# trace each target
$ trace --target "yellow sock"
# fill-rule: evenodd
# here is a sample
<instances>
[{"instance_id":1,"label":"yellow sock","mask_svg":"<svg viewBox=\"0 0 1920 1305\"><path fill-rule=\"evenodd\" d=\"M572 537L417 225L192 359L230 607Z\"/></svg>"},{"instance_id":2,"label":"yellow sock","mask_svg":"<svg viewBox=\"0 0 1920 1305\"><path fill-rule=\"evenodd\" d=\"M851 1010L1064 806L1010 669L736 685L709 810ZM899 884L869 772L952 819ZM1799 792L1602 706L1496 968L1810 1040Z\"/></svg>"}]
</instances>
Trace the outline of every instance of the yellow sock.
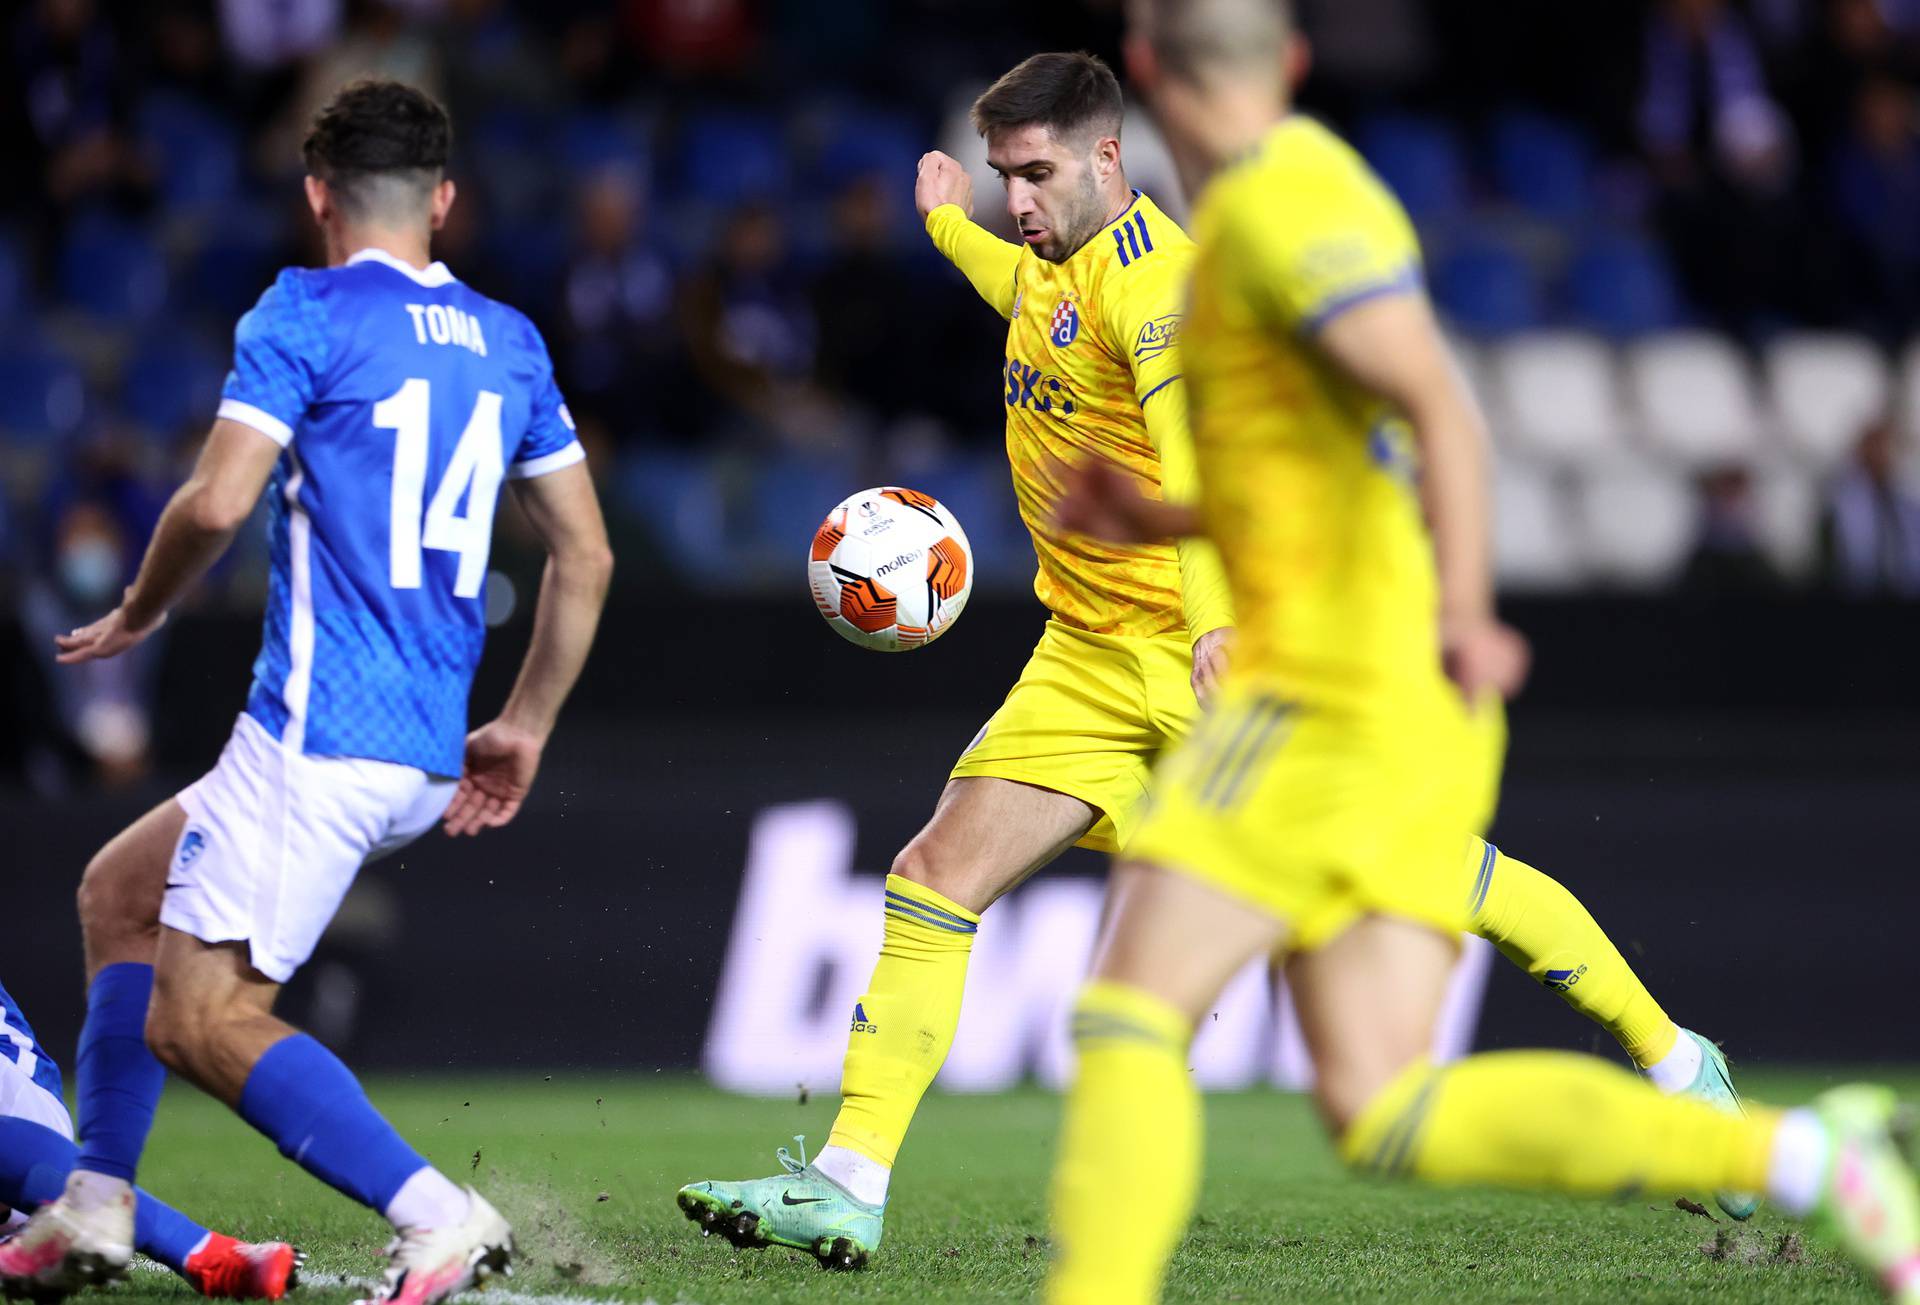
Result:
<instances>
[{"instance_id":1,"label":"yellow sock","mask_svg":"<svg viewBox=\"0 0 1920 1305\"><path fill-rule=\"evenodd\" d=\"M1144 992L1121 983L1093 982L1082 991L1072 1020L1079 1069L1068 1101L1051 1197L1054 1259L1044 1295L1049 1305L1128 1305L1157 1301L1166 1266L1191 1217L1199 1182L1202 1127L1201 1104L1185 1061L1192 1028L1180 1011Z\"/></svg>"},{"instance_id":2,"label":"yellow sock","mask_svg":"<svg viewBox=\"0 0 1920 1305\"><path fill-rule=\"evenodd\" d=\"M1679 1031L1584 906L1562 884L1477 838L1469 842L1466 868L1470 875L1469 902L1472 929L1538 981L1559 992L1569 1005L1611 1032L1635 1063L1645 1069L1672 1051Z\"/></svg>"},{"instance_id":3,"label":"yellow sock","mask_svg":"<svg viewBox=\"0 0 1920 1305\"><path fill-rule=\"evenodd\" d=\"M884 941L868 988L856 1004L841 1085L843 1101L828 1141L892 1167L918 1105L950 1051L958 1025L968 962L980 917L925 886L891 874L886 881Z\"/></svg>"},{"instance_id":4,"label":"yellow sock","mask_svg":"<svg viewBox=\"0 0 1920 1305\"><path fill-rule=\"evenodd\" d=\"M1375 1096L1341 1141L1342 1157L1356 1167L1443 1184L1482 1183L1600 1195L1718 1190L1763 1191L1779 1112L1749 1106L1749 1114L1730 1116L1699 1100L1664 1095L1635 1075L1594 1057L1558 1052L1505 1052L1474 1056L1442 1068L1420 1062Z\"/></svg>"}]
</instances>

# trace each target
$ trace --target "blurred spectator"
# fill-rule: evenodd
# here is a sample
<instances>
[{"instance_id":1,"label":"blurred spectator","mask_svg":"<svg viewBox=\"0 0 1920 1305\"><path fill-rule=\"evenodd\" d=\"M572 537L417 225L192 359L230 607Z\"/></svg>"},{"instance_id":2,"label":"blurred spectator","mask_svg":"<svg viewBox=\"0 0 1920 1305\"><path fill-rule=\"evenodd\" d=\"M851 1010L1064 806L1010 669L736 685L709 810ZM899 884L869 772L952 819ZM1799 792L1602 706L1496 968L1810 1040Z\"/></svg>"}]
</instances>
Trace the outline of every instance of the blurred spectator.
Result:
<instances>
[{"instance_id":1,"label":"blurred spectator","mask_svg":"<svg viewBox=\"0 0 1920 1305\"><path fill-rule=\"evenodd\" d=\"M562 336L569 361L565 375L569 402L577 409L600 414L620 437L636 434L683 439L698 417L687 408L678 325L674 312L674 276L668 261L645 239L645 208L640 181L630 169L615 166L602 169L582 182L576 197L577 249L565 273Z\"/></svg>"},{"instance_id":2,"label":"blurred spectator","mask_svg":"<svg viewBox=\"0 0 1920 1305\"><path fill-rule=\"evenodd\" d=\"M759 18L749 0L625 0L623 8L628 34L639 51L665 71L680 77L707 76L736 77L745 71L760 42Z\"/></svg>"},{"instance_id":3,"label":"blurred spectator","mask_svg":"<svg viewBox=\"0 0 1920 1305\"><path fill-rule=\"evenodd\" d=\"M834 413L811 383L817 336L813 313L787 256L787 232L780 214L768 205L748 203L728 217L709 262L690 282L683 297L683 318L696 372L713 406L708 425L722 435L772 437L801 445L832 442Z\"/></svg>"},{"instance_id":4,"label":"blurred spectator","mask_svg":"<svg viewBox=\"0 0 1920 1305\"><path fill-rule=\"evenodd\" d=\"M1698 594L1764 594L1784 589L1784 580L1761 546L1752 476L1748 468L1732 465L1712 469L1699 477L1700 522L1698 535L1679 582L1683 591Z\"/></svg>"},{"instance_id":5,"label":"blurred spectator","mask_svg":"<svg viewBox=\"0 0 1920 1305\"><path fill-rule=\"evenodd\" d=\"M25 124L24 155L10 161L28 165L26 175L40 177L39 183L22 189L37 191L60 211L95 197L117 200L143 196L148 183L136 152L129 147L125 131L129 85L112 25L100 14L92 0L36 0L21 10L11 35L12 72Z\"/></svg>"},{"instance_id":6,"label":"blurred spectator","mask_svg":"<svg viewBox=\"0 0 1920 1305\"><path fill-rule=\"evenodd\" d=\"M54 637L99 618L112 609L131 576L130 556L145 534L131 535L124 520L105 502L81 498L62 510L54 527L51 573L36 577L25 590L22 617L30 648L43 666L58 723L68 742L85 758L101 781L111 784L129 783L145 773L151 729L153 675L164 640L158 635L118 658L62 668L54 663Z\"/></svg>"},{"instance_id":7,"label":"blurred spectator","mask_svg":"<svg viewBox=\"0 0 1920 1305\"><path fill-rule=\"evenodd\" d=\"M1736 330L1752 329L1763 315L1782 312L1794 299L1797 282L1793 246L1805 237L1793 188L1797 147L1793 127L1768 88L1759 50L1745 19L1724 0L1665 0L1648 19L1638 130L1660 188L1660 219L1697 299L1722 310L1727 325Z\"/></svg>"},{"instance_id":8,"label":"blurred spectator","mask_svg":"<svg viewBox=\"0 0 1920 1305\"><path fill-rule=\"evenodd\" d=\"M344 17L344 0L273 0L272 4L253 0L220 0L221 25L228 51L241 66L250 71L267 71L291 64L329 48L338 37Z\"/></svg>"},{"instance_id":9,"label":"blurred spectator","mask_svg":"<svg viewBox=\"0 0 1920 1305\"><path fill-rule=\"evenodd\" d=\"M893 219L900 206L901 179L870 176L854 180L837 195L832 210L832 252L813 280L812 299L819 330L818 378L823 385L854 400L882 422L892 422L939 391L938 378L928 376L931 360L921 342L927 337L920 297L909 292L915 265L897 249Z\"/></svg>"},{"instance_id":10,"label":"blurred spectator","mask_svg":"<svg viewBox=\"0 0 1920 1305\"><path fill-rule=\"evenodd\" d=\"M1862 435L1849 465L1842 469L1829 489L1822 535L1824 570L1829 583L1849 596L1920 597L1920 496L1900 479L1899 442L1893 420L1883 417L1870 424Z\"/></svg>"},{"instance_id":11,"label":"blurred spectator","mask_svg":"<svg viewBox=\"0 0 1920 1305\"><path fill-rule=\"evenodd\" d=\"M1833 199L1846 238L1842 245L1856 265L1847 287L1860 317L1870 322L1884 338L1895 339L1920 320L1920 167L1920 126L1913 89L1889 76L1868 77L1857 93L1849 134L1838 146L1833 165Z\"/></svg>"},{"instance_id":12,"label":"blurred spectator","mask_svg":"<svg viewBox=\"0 0 1920 1305\"><path fill-rule=\"evenodd\" d=\"M221 37L208 6L191 0L155 0L149 7L149 53L155 87L185 93L202 103L217 103L224 88L224 69L221 57Z\"/></svg>"}]
</instances>

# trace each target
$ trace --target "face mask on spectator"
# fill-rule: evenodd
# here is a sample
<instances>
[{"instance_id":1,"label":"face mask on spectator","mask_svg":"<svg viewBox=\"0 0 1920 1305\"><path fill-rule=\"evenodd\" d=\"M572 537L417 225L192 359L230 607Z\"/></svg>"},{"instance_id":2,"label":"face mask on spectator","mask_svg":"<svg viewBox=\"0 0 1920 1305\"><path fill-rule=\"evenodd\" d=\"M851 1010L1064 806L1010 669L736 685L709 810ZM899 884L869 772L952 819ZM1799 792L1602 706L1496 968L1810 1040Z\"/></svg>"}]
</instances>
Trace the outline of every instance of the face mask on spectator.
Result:
<instances>
[{"instance_id":1,"label":"face mask on spectator","mask_svg":"<svg viewBox=\"0 0 1920 1305\"><path fill-rule=\"evenodd\" d=\"M111 597L122 576L122 561L118 550L108 540L97 538L82 538L64 546L58 558L58 574L63 586L74 599L90 603L104 602Z\"/></svg>"}]
</instances>

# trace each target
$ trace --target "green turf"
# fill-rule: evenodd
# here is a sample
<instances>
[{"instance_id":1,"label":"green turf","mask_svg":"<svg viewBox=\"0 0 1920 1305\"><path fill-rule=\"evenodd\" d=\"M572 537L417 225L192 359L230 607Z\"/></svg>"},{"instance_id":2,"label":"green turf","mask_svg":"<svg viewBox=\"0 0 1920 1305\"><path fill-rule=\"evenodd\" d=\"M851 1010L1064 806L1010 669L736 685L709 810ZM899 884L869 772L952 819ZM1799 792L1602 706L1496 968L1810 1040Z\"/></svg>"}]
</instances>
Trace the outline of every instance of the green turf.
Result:
<instances>
[{"instance_id":1,"label":"green turf","mask_svg":"<svg viewBox=\"0 0 1920 1305\"><path fill-rule=\"evenodd\" d=\"M661 1302L960 1301L1026 1299L1046 1264L1044 1197L1060 1101L1039 1090L975 1097L937 1095L928 1101L904 1155L883 1250L865 1273L829 1276L804 1256L780 1250L738 1252L719 1238L703 1239L672 1203L678 1185L699 1178L741 1178L777 1172L772 1150L800 1131L824 1141L832 1103L740 1100L673 1076L574 1073L551 1078L447 1077L375 1080L373 1095L399 1126L448 1172L477 1182L517 1226L523 1253L515 1290ZM1862 1279L1824 1245L1783 1241L1795 1225L1768 1210L1740 1230L1677 1210L1669 1196L1599 1203L1488 1192L1435 1192L1349 1179L1336 1164L1303 1097L1258 1091L1208 1098L1208 1169L1202 1212L1174 1265L1168 1299L1185 1301L1440 1300L1567 1301L1590 1300L1862 1301L1874 1298ZM386 1225L309 1180L219 1107L179 1089L166 1099L142 1177L151 1188L224 1230L249 1238L290 1237L311 1251L314 1272L364 1279L377 1272ZM1803 1100L1835 1076L1745 1074L1742 1086L1781 1101ZM171 1277L142 1273L115 1298L181 1301L187 1293ZM325 1305L352 1299L339 1286L302 1293ZM1920 1095L1920 1072L1893 1076L1907 1095ZM1148 1138L1113 1138L1113 1145L1154 1145Z\"/></svg>"}]
</instances>

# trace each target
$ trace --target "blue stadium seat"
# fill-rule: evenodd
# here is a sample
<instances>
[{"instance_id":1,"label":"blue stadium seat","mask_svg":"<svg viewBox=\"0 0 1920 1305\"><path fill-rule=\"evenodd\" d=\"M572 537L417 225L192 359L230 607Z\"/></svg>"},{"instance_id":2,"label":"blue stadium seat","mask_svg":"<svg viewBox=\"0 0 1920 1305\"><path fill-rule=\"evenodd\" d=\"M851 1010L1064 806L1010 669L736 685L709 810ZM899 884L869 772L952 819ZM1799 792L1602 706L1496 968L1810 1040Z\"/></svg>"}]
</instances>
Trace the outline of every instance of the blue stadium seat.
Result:
<instances>
[{"instance_id":1,"label":"blue stadium seat","mask_svg":"<svg viewBox=\"0 0 1920 1305\"><path fill-rule=\"evenodd\" d=\"M1505 243L1482 236L1463 244L1439 260L1433 272L1433 298L1451 321L1462 329L1478 335L1505 335L1540 325L1544 316L1544 294L1531 266L1520 253Z\"/></svg>"},{"instance_id":2,"label":"blue stadium seat","mask_svg":"<svg viewBox=\"0 0 1920 1305\"><path fill-rule=\"evenodd\" d=\"M1495 121L1491 133L1491 162L1495 183L1507 198L1541 218L1563 223L1584 221L1594 211L1593 145L1579 129L1564 121L1537 113L1517 111L1503 114Z\"/></svg>"},{"instance_id":3,"label":"blue stadium seat","mask_svg":"<svg viewBox=\"0 0 1920 1305\"><path fill-rule=\"evenodd\" d=\"M0 327L26 317L32 296L27 257L21 243L8 232L0 229Z\"/></svg>"},{"instance_id":4,"label":"blue stadium seat","mask_svg":"<svg viewBox=\"0 0 1920 1305\"><path fill-rule=\"evenodd\" d=\"M1579 251L1568 269L1565 286L1567 308L1578 324L1615 338L1626 338L1681 325L1684 315L1680 296L1670 268L1661 253L1648 240L1632 234L1616 233L1595 238Z\"/></svg>"},{"instance_id":5,"label":"blue stadium seat","mask_svg":"<svg viewBox=\"0 0 1920 1305\"><path fill-rule=\"evenodd\" d=\"M605 167L620 166L629 168L642 177L650 176L651 154L649 125L626 116L588 112L573 115L560 125L559 150L569 172L578 174L595 172Z\"/></svg>"},{"instance_id":6,"label":"blue stadium seat","mask_svg":"<svg viewBox=\"0 0 1920 1305\"><path fill-rule=\"evenodd\" d=\"M148 338L127 361L122 373L120 408L128 418L159 437L171 438L190 428L203 428L213 421L226 371L225 359L192 336L179 332Z\"/></svg>"},{"instance_id":7,"label":"blue stadium seat","mask_svg":"<svg viewBox=\"0 0 1920 1305\"><path fill-rule=\"evenodd\" d=\"M911 192L911 182L919 157L926 151L929 132L910 114L859 108L829 114L814 170L827 185L836 186L858 177L877 174L892 180L902 192Z\"/></svg>"},{"instance_id":8,"label":"blue stadium seat","mask_svg":"<svg viewBox=\"0 0 1920 1305\"><path fill-rule=\"evenodd\" d=\"M1363 155L1393 190L1417 222L1444 221L1457 216L1465 209L1470 191L1465 150L1456 132L1444 122L1415 116L1392 114L1367 119L1359 128L1355 138Z\"/></svg>"},{"instance_id":9,"label":"blue stadium seat","mask_svg":"<svg viewBox=\"0 0 1920 1305\"><path fill-rule=\"evenodd\" d=\"M209 224L199 250L190 258L189 273L179 285L179 296L190 307L206 312L225 331L239 315L251 308L275 277L283 251L281 222L275 212L238 205L221 209Z\"/></svg>"},{"instance_id":10,"label":"blue stadium seat","mask_svg":"<svg viewBox=\"0 0 1920 1305\"><path fill-rule=\"evenodd\" d=\"M785 192L790 176L789 152L778 121L768 116L730 111L711 111L693 114L683 124L676 154L679 183L687 199L722 206L731 206L746 200L775 197Z\"/></svg>"},{"instance_id":11,"label":"blue stadium seat","mask_svg":"<svg viewBox=\"0 0 1920 1305\"><path fill-rule=\"evenodd\" d=\"M151 320L166 304L169 280L166 261L152 235L136 225L101 215L82 219L69 230L58 264L61 300L106 325L131 325Z\"/></svg>"},{"instance_id":12,"label":"blue stadium seat","mask_svg":"<svg viewBox=\"0 0 1920 1305\"><path fill-rule=\"evenodd\" d=\"M205 211L233 201L242 189L242 146L240 133L229 119L185 97L161 93L148 98L140 108L136 127L153 163L164 204L173 211Z\"/></svg>"},{"instance_id":13,"label":"blue stadium seat","mask_svg":"<svg viewBox=\"0 0 1920 1305\"><path fill-rule=\"evenodd\" d=\"M551 206L559 183L551 122L542 115L511 107L496 107L479 115L467 133L467 143L455 151L472 165L465 174L487 196L489 217L498 214L515 221L552 220Z\"/></svg>"},{"instance_id":14,"label":"blue stadium seat","mask_svg":"<svg viewBox=\"0 0 1920 1305\"><path fill-rule=\"evenodd\" d=\"M27 335L0 342L0 430L23 444L41 444L66 435L78 428L85 414L86 390L82 373L74 361L39 337Z\"/></svg>"},{"instance_id":15,"label":"blue stadium seat","mask_svg":"<svg viewBox=\"0 0 1920 1305\"><path fill-rule=\"evenodd\" d=\"M682 576L707 578L727 574L731 563L722 494L712 457L697 452L669 449L641 449L622 455L615 479L615 492L625 513L647 523L656 545Z\"/></svg>"},{"instance_id":16,"label":"blue stadium seat","mask_svg":"<svg viewBox=\"0 0 1920 1305\"><path fill-rule=\"evenodd\" d=\"M745 536L762 560L792 559L796 572L804 559L813 535L829 511L844 497L866 486L854 458L824 454L774 453L762 456L754 467Z\"/></svg>"}]
</instances>

